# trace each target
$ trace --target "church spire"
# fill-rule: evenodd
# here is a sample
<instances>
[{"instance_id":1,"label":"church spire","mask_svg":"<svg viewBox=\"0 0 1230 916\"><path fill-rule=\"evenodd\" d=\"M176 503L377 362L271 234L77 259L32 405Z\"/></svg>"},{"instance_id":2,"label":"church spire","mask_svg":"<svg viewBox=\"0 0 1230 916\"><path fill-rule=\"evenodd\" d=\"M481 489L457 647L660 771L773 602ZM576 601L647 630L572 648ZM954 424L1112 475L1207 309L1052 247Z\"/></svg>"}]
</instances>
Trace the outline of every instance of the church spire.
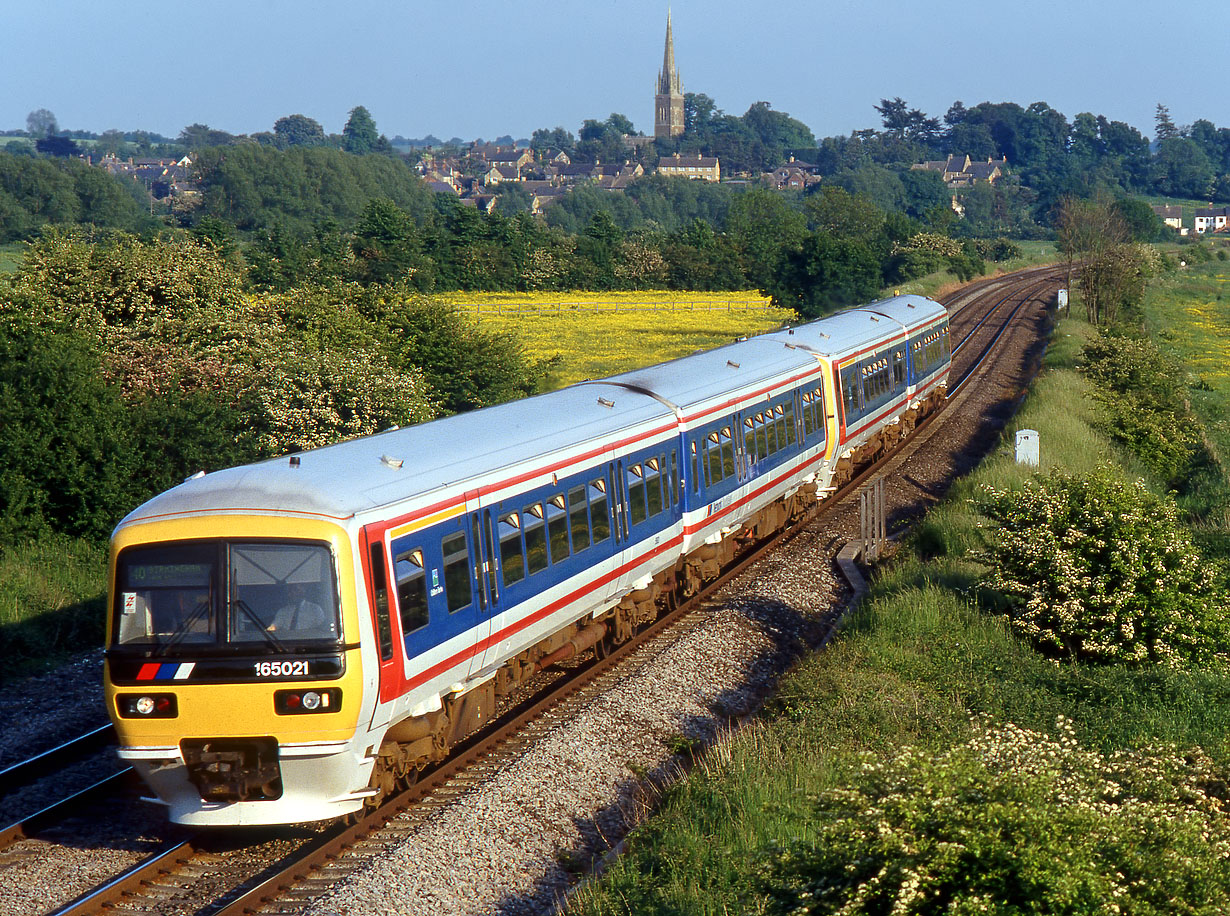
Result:
<instances>
[{"instance_id":1,"label":"church spire","mask_svg":"<svg viewBox=\"0 0 1230 916\"><path fill-rule=\"evenodd\" d=\"M681 79L675 64L673 41L671 12L668 7L668 18L665 42L663 68L659 78L658 93L664 95L682 93Z\"/></svg>"},{"instance_id":2,"label":"church spire","mask_svg":"<svg viewBox=\"0 0 1230 916\"><path fill-rule=\"evenodd\" d=\"M655 101L655 137L674 137L684 133L684 99L681 79L675 63L671 12L668 7L668 14L662 71L659 76Z\"/></svg>"}]
</instances>

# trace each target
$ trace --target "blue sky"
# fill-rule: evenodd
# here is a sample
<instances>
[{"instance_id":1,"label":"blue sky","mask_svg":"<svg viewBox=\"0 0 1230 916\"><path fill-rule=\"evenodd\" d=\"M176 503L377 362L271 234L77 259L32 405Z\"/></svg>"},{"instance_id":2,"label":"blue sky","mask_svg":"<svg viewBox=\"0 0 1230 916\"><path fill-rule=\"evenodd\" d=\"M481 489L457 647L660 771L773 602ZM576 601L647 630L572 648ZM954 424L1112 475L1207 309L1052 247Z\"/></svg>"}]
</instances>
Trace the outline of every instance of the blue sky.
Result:
<instances>
[{"instance_id":1,"label":"blue sky","mask_svg":"<svg viewBox=\"0 0 1230 916\"><path fill-rule=\"evenodd\" d=\"M148 129L171 137L193 122L240 134L268 130L280 116L302 112L338 133L354 105L366 105L382 133L391 136L527 137L537 127L562 126L575 133L583 120L620 112L651 134L653 89L662 58L667 3L642 0L500 2L481 0L423 3L410 0L220 0L177 4L109 4L91 0L0 0L1 129L25 128L27 112L44 107L56 113L60 127L98 131ZM1230 0L1193 0L1178 7L1138 0L1035 0L1025 4L927 3L898 0L783 0L765 5L727 0L672 0L676 55L686 91L706 93L727 113L740 114L760 99L806 123L819 138L881 125L873 107L881 98L901 96L912 106L941 117L953 101L1047 102L1070 118L1085 110L1129 123L1151 136L1156 103L1165 103L1180 126L1201 117L1230 128L1230 92L1214 61L1230 47Z\"/></svg>"}]
</instances>

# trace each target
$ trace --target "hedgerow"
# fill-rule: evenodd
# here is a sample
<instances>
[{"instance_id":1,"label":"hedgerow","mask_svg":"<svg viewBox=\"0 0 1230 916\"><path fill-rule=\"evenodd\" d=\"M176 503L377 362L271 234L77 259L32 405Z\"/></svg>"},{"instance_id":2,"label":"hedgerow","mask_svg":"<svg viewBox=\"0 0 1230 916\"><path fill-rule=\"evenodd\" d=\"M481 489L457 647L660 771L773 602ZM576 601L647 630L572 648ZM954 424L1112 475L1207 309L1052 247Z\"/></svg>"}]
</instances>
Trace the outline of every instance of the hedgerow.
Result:
<instances>
[{"instance_id":1,"label":"hedgerow","mask_svg":"<svg viewBox=\"0 0 1230 916\"><path fill-rule=\"evenodd\" d=\"M979 722L972 738L939 754L908 746L886 760L867 754L846 785L816 794L811 836L776 847L760 861L759 878L772 912L798 914L1054 914L1222 914L1230 904L1230 819L1227 815L1225 778L1203 754L1154 749L1105 755L1079 747L1070 722L1060 717L1055 738L1010 724L995 727Z\"/></svg>"},{"instance_id":2,"label":"hedgerow","mask_svg":"<svg viewBox=\"0 0 1230 916\"><path fill-rule=\"evenodd\" d=\"M1230 609L1216 569L1202 559L1171 500L1152 495L1140 480L1129 482L1109 466L1102 466L1083 478L1059 472L1027 480L1020 489L986 487L977 507L1000 528L992 534L986 559L992 570L983 583L997 596L1013 630L1054 656L1099 662L1156 663L1172 667L1225 659L1229 647L1227 617Z\"/></svg>"}]
</instances>

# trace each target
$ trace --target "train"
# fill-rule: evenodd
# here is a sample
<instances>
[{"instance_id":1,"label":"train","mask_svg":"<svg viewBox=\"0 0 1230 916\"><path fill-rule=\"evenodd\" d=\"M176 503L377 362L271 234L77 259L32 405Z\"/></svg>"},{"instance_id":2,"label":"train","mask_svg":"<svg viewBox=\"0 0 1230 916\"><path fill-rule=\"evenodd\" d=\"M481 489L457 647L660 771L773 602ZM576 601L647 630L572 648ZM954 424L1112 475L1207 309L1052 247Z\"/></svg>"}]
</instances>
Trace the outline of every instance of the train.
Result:
<instances>
[{"instance_id":1,"label":"train","mask_svg":"<svg viewBox=\"0 0 1230 916\"><path fill-rule=\"evenodd\" d=\"M449 748L493 717L501 700L537 673L573 655L608 653L666 608L698 591L744 548L796 519L905 436L945 399L951 351L946 308L922 296L902 295L653 366L519 400L239 467L198 474L136 508L116 526L110 545L104 691L121 758L133 765L173 823L207 827L245 827L355 818L449 753Z\"/></svg>"}]
</instances>

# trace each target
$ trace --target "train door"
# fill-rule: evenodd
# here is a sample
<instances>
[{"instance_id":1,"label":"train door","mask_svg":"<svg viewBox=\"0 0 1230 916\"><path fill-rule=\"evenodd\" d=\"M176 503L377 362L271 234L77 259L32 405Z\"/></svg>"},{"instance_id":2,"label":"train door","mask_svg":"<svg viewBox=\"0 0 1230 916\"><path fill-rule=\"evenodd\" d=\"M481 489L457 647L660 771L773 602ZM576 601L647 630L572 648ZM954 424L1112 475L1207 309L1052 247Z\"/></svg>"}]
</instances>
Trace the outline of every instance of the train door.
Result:
<instances>
[{"instance_id":1,"label":"train door","mask_svg":"<svg viewBox=\"0 0 1230 916\"><path fill-rule=\"evenodd\" d=\"M633 556L630 529L631 524L626 475L628 464L625 459L616 459L609 464L607 472L612 513L612 528L614 536L614 559L616 574L611 580L612 588L610 594L614 596L624 594L630 586L632 580L631 567Z\"/></svg>"},{"instance_id":2,"label":"train door","mask_svg":"<svg viewBox=\"0 0 1230 916\"><path fill-rule=\"evenodd\" d=\"M500 634L510 623L501 616L508 606L501 585L500 519L502 512L500 506L485 506L481 510L471 511L471 524L475 542L481 544L481 589L485 591L485 604L480 609L481 652L475 655L476 670L486 670L500 661Z\"/></svg>"},{"instance_id":3,"label":"train door","mask_svg":"<svg viewBox=\"0 0 1230 916\"><path fill-rule=\"evenodd\" d=\"M376 637L377 667L375 674L379 681L378 703L374 715L374 724L381 724L387 717L388 711L383 706L404 692L404 654L397 649L400 636L390 587L389 568L382 531L364 529L362 537L363 553L361 565L367 585L368 603L371 611L373 628ZM366 688L373 688L376 684L368 682Z\"/></svg>"},{"instance_id":4,"label":"train door","mask_svg":"<svg viewBox=\"0 0 1230 916\"><path fill-rule=\"evenodd\" d=\"M497 568L491 539L484 515L490 515L478 505L478 491L471 491L466 494L467 526L471 550L470 565L473 577L474 593L475 626L473 631L475 650L470 671L471 677L483 669L492 634L493 620L499 614L499 591L496 579Z\"/></svg>"}]
</instances>

